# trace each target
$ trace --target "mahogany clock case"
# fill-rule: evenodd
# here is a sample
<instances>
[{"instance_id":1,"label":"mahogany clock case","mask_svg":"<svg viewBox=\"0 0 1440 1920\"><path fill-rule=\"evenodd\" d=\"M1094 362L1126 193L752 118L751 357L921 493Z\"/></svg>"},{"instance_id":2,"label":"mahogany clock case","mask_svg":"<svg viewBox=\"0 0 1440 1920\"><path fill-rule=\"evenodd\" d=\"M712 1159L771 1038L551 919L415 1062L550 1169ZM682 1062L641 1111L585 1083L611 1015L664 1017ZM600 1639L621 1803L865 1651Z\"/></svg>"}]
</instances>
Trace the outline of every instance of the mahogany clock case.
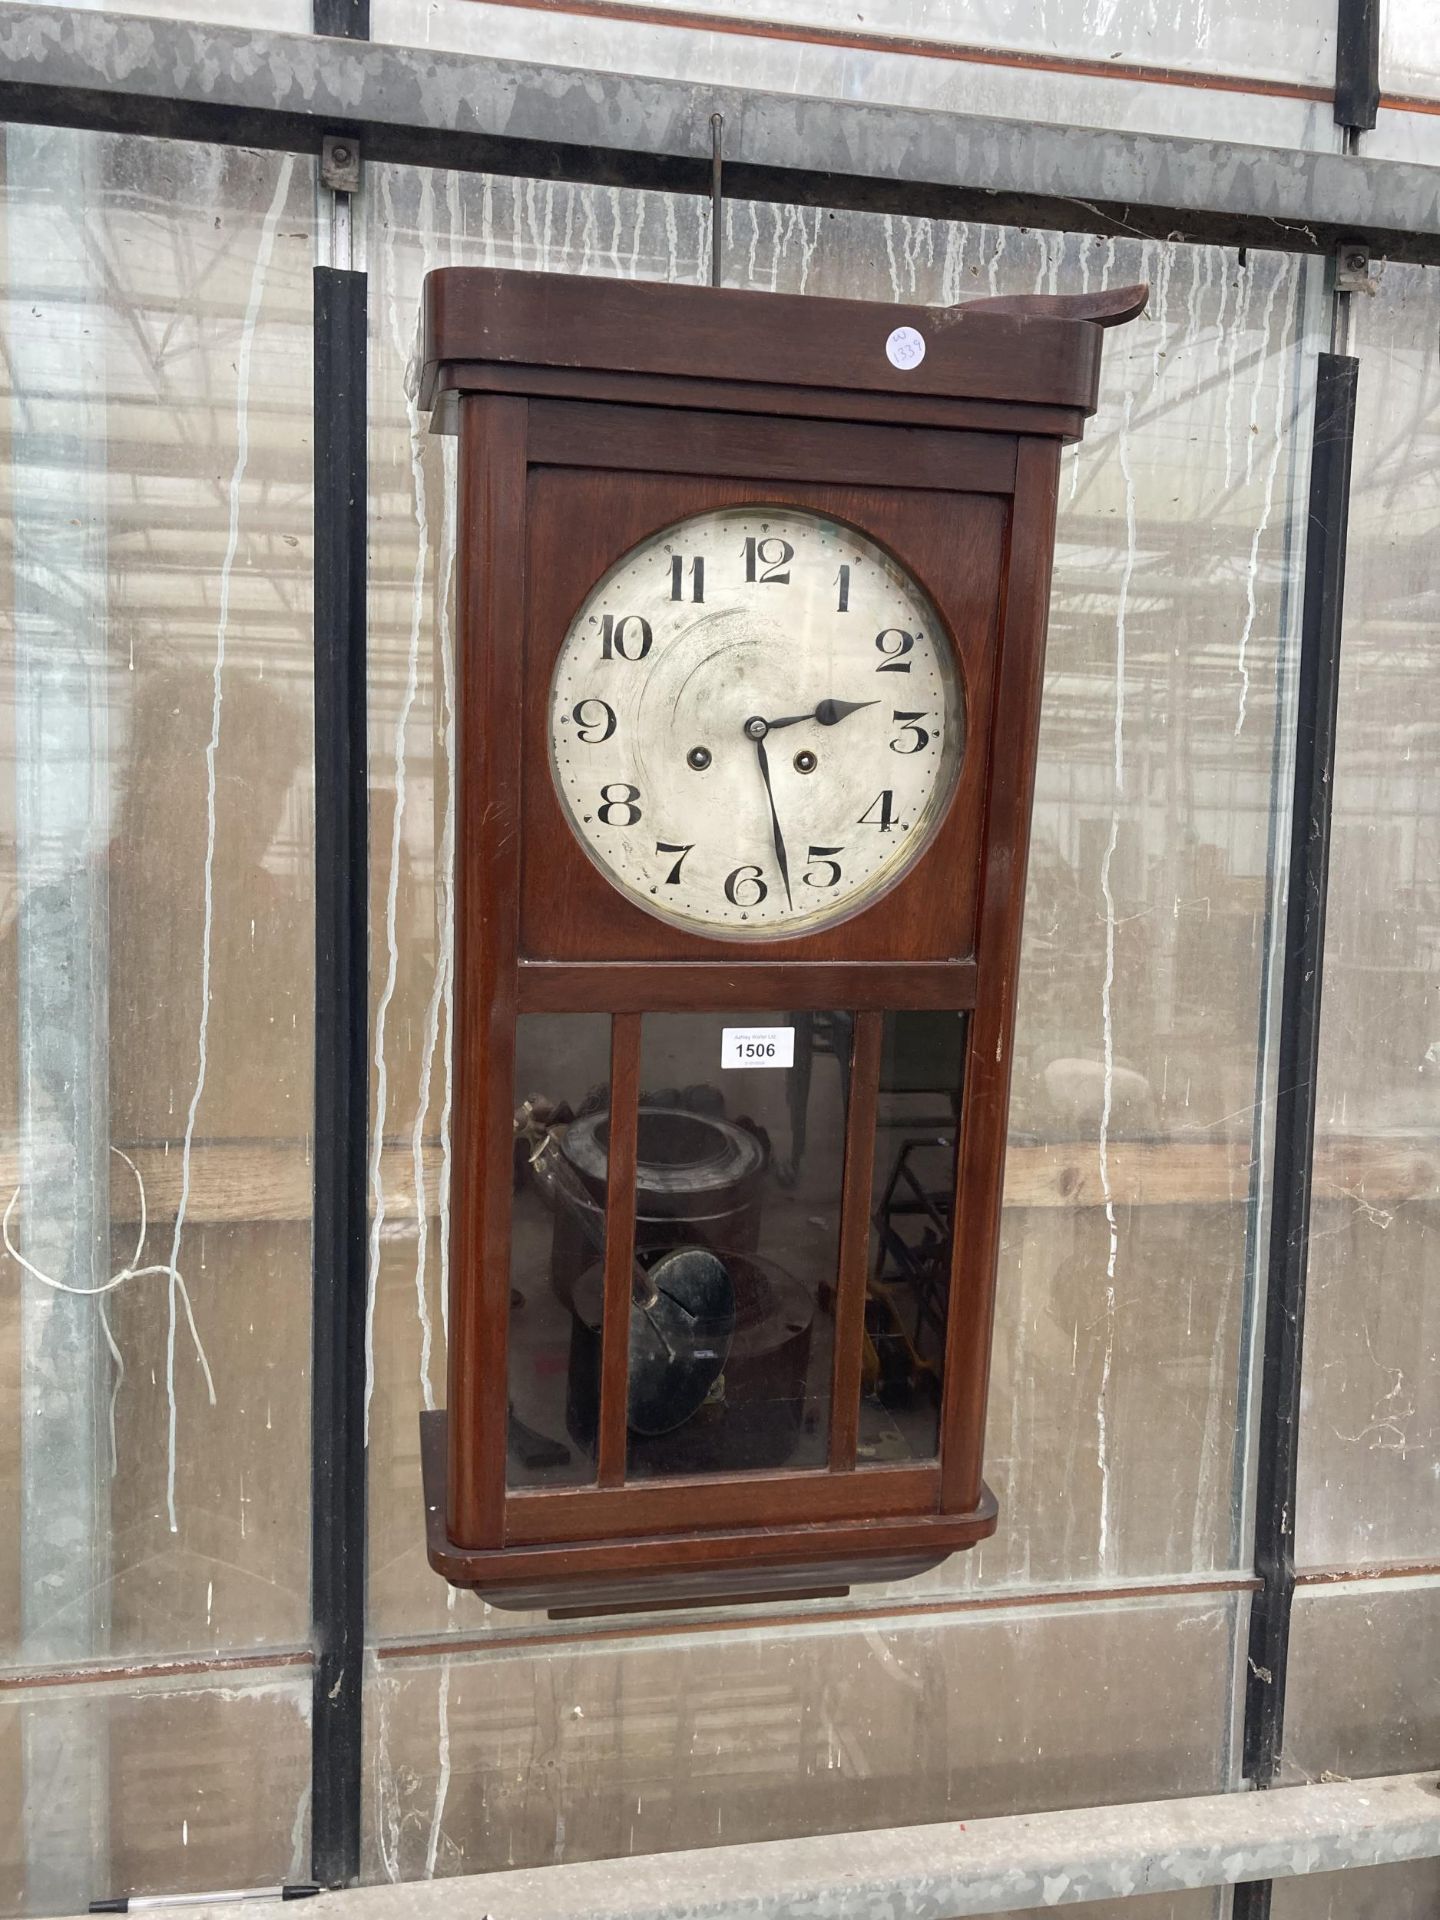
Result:
<instances>
[{"instance_id":1,"label":"mahogany clock case","mask_svg":"<svg viewBox=\"0 0 1440 1920\"><path fill-rule=\"evenodd\" d=\"M925 309L454 268L426 279L423 397L440 429L460 432L456 1000L449 1408L422 1420L429 1552L437 1571L503 1605L590 1607L827 1590L917 1571L994 1530L996 1509L980 1468L1020 927L1060 449L1094 409L1102 328L1138 313L1146 290ZM692 514L747 505L802 509L861 531L918 581L949 632L965 703L965 747L950 803L922 853L879 899L812 935L740 943L662 922L610 885L567 825L550 770L548 694L559 648L588 592L635 545ZM815 1469L627 1480L626 1396L642 1020L647 1012L846 1008L855 1021L834 1324L828 1465ZM588 1486L507 1486L507 1382L515 1023L523 1014L611 1013L610 1149L595 1475ZM930 1008L968 1014L955 1172L937 1462L857 1469L855 1438L867 1294L872 1162L883 1014ZM927 340L926 358L906 373L886 358L886 337L908 323Z\"/></svg>"}]
</instances>

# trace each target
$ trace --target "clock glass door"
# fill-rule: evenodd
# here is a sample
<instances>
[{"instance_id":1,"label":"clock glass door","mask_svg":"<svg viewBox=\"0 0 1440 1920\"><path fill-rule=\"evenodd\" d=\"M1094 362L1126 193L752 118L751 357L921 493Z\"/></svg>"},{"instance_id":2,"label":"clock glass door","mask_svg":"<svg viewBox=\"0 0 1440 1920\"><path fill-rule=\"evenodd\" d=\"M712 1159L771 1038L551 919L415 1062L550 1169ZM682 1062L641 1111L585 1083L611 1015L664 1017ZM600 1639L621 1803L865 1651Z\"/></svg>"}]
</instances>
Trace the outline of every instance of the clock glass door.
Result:
<instances>
[{"instance_id":1,"label":"clock glass door","mask_svg":"<svg viewBox=\"0 0 1440 1920\"><path fill-rule=\"evenodd\" d=\"M628 1473L631 1478L825 1466L828 1453L852 1019L842 1012L747 1012L648 1014L643 1023L637 1169L637 1238L660 1294L658 1321L632 1320ZM700 1406L666 1405L667 1381L683 1372L674 1357L715 1333L719 1368ZM697 1263L695 1299L661 1275L672 1249L688 1250L674 1260L683 1283L687 1261Z\"/></svg>"},{"instance_id":2,"label":"clock glass door","mask_svg":"<svg viewBox=\"0 0 1440 1920\"><path fill-rule=\"evenodd\" d=\"M551 682L548 729L552 771L568 824L593 862L616 888L651 915L714 938L755 941L818 931L870 905L909 869L941 820L954 787L965 742L964 702L953 642L921 584L875 542L847 525L795 507L750 505L694 515L633 546L592 589L570 623Z\"/></svg>"},{"instance_id":3,"label":"clock glass door","mask_svg":"<svg viewBox=\"0 0 1440 1920\"><path fill-rule=\"evenodd\" d=\"M909 1010L885 1014L880 1058L870 1216L871 1249L865 1308L865 1341L857 1455L861 1467L938 1458L943 1370L952 1274L957 1160L968 1017L955 1011Z\"/></svg>"}]
</instances>

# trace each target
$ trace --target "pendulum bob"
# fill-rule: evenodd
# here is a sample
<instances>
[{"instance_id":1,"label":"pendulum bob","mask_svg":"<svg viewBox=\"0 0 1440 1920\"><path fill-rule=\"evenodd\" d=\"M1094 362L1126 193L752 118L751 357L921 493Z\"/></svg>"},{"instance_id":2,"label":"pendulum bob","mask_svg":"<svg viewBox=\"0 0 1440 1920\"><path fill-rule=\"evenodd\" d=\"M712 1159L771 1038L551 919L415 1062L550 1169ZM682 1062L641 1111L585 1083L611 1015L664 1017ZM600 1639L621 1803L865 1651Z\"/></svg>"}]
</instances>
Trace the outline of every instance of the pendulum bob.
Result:
<instances>
[{"instance_id":1,"label":"pendulum bob","mask_svg":"<svg viewBox=\"0 0 1440 1920\"><path fill-rule=\"evenodd\" d=\"M734 1314L725 1364L702 1401L684 1419L660 1425L655 1414L637 1408L637 1382L654 1380L655 1343L637 1306L631 1312L630 1464L632 1473L643 1476L753 1471L783 1466L791 1459L803 1429L815 1303L804 1284L777 1264L759 1255L727 1254L726 1262L733 1285ZM567 1424L577 1445L593 1450L598 1416L603 1278L599 1263L592 1263L576 1281L573 1291ZM649 1275L664 1297L666 1262L694 1259L696 1249L661 1256ZM656 1395L656 1411L673 1412L680 1400ZM637 1377L637 1354L646 1370Z\"/></svg>"},{"instance_id":2,"label":"pendulum bob","mask_svg":"<svg viewBox=\"0 0 1440 1920\"><path fill-rule=\"evenodd\" d=\"M706 1248L679 1247L659 1257L638 1282L630 1302L627 1383L627 1427L633 1435L661 1435L675 1430L694 1416L715 1389L729 1360L735 1323L736 1296L726 1264ZM594 1262L577 1280L572 1297L572 1334L566 1420L575 1438L592 1452L598 1428L604 1267Z\"/></svg>"},{"instance_id":3,"label":"pendulum bob","mask_svg":"<svg viewBox=\"0 0 1440 1920\"><path fill-rule=\"evenodd\" d=\"M636 1256L665 1303L664 1263L684 1249L707 1249L724 1263L733 1286L733 1323L723 1370L698 1408L692 1403L683 1419L671 1418L689 1391L665 1351L665 1321L631 1306L631 1388L627 1409L633 1463L640 1472L685 1473L782 1465L792 1455L802 1426L814 1304L803 1284L757 1251L762 1225L762 1183L769 1163L766 1145L746 1126L684 1108L642 1103L637 1115ZM572 1308L572 1329L567 1424L578 1446L593 1448L598 1421L603 1271L595 1253L606 1188L609 1115L600 1111L568 1125L561 1148L588 1193L594 1219L580 1220L576 1206L556 1211L550 1270L557 1295Z\"/></svg>"}]
</instances>

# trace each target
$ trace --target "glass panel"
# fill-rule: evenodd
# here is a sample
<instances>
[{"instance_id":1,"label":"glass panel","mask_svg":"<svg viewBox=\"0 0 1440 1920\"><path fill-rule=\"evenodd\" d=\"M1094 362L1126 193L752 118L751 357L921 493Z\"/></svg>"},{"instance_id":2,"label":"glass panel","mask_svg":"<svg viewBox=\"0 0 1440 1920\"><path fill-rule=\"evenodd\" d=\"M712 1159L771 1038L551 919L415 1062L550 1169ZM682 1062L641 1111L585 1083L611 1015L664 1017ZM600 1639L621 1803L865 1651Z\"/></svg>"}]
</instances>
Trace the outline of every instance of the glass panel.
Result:
<instances>
[{"instance_id":1,"label":"glass panel","mask_svg":"<svg viewBox=\"0 0 1440 1920\"><path fill-rule=\"evenodd\" d=\"M0 785L0 861L7 897L0 940L0 1002L9 1036L0 1054L0 1206L17 1196L8 1234L29 1268L0 1263L0 1527L19 1550L0 1554L0 1649L35 1664L298 1642L309 1633L310 1162L312 1019L312 165L294 156L14 125L5 130L2 246L6 266L0 479L4 772ZM55 1291L48 1281L87 1291L121 1277L100 1299Z\"/></svg>"},{"instance_id":2,"label":"glass panel","mask_svg":"<svg viewBox=\"0 0 1440 1920\"><path fill-rule=\"evenodd\" d=\"M0 1696L0 1777L7 1783L0 1823L0 1909L14 1913L83 1912L89 1901L131 1892L180 1893L308 1878L309 1854L311 1674L308 1665L232 1672L210 1685L197 1681L24 1688Z\"/></svg>"},{"instance_id":3,"label":"glass panel","mask_svg":"<svg viewBox=\"0 0 1440 1920\"><path fill-rule=\"evenodd\" d=\"M1440 24L1431 0L1387 0L1381 14L1381 84L1385 92L1417 96L1428 101L1440 99Z\"/></svg>"},{"instance_id":4,"label":"glass panel","mask_svg":"<svg viewBox=\"0 0 1440 1920\"><path fill-rule=\"evenodd\" d=\"M1440 452L1439 278L1433 270L1386 264L1377 297L1358 302L1355 349L1361 361L1347 566L1319 1067L1314 1209L1310 1242L1297 1512L1297 1558L1306 1565L1440 1560L1440 1293L1434 1284L1440 1207L1435 1168L1440 1138L1440 1021L1436 990L1440 969L1440 685L1433 668L1440 503L1434 483Z\"/></svg>"},{"instance_id":5,"label":"glass panel","mask_svg":"<svg viewBox=\"0 0 1440 1920\"><path fill-rule=\"evenodd\" d=\"M660 0L660 18L608 16L590 23L580 14L523 26L512 4L454 0L373 0L374 38L410 45L492 50L495 56L594 66L597 71L661 74L780 90L954 108L957 101L953 59L942 58L947 48L1012 50L1095 64L1098 46L1130 55L1107 82L1089 78L1064 97L1093 100L1088 119L1113 125L1141 88L1126 80L1129 65L1162 66L1219 75L1254 75L1321 86L1334 84L1334 42L1317 10L1302 0L1285 0L1264 14L1238 0L1194 1L1154 13L1140 0L1117 0L1103 22L1079 3L1061 7L1048 0L888 0L840 16L822 0L710 0L703 13L731 22L730 31L706 32L689 0ZM1024 85L1006 86L1005 60L967 62L964 99L972 111L1026 116ZM1042 103L1051 100L1050 74L1029 67L1022 76ZM1170 107L1172 117L1187 113L1187 88ZM1231 105L1221 88L1217 105L1222 113ZM662 26L664 10L680 16ZM766 28L781 23L783 38Z\"/></svg>"},{"instance_id":6,"label":"glass panel","mask_svg":"<svg viewBox=\"0 0 1440 1920\"><path fill-rule=\"evenodd\" d=\"M1437 1624L1440 1619L1440 1578L1374 1580L1303 1587L1296 1594L1292 1617L1285 1727L1285 1775L1289 1781L1408 1772L1440 1764L1440 1663Z\"/></svg>"},{"instance_id":7,"label":"glass panel","mask_svg":"<svg viewBox=\"0 0 1440 1920\"><path fill-rule=\"evenodd\" d=\"M648 1014L643 1021L637 1187L637 1251L659 1300L641 1314L646 1331L632 1330L629 1471L634 1477L824 1466L827 1456L845 1118L853 1024L849 1014L735 1013Z\"/></svg>"},{"instance_id":8,"label":"glass panel","mask_svg":"<svg viewBox=\"0 0 1440 1920\"><path fill-rule=\"evenodd\" d=\"M876 1609L843 1624L774 1610L682 1625L651 1637L641 1628L597 1639L556 1627L501 1658L473 1648L441 1660L380 1659L371 1665L366 1766L364 1875L389 1880L595 1858L1222 1790L1230 1706L1229 1646L1236 1602L1213 1594L1146 1601L888 1616Z\"/></svg>"},{"instance_id":9,"label":"glass panel","mask_svg":"<svg viewBox=\"0 0 1440 1920\"><path fill-rule=\"evenodd\" d=\"M1272 1920L1433 1920L1440 1907L1440 1860L1432 1859L1285 1879L1274 1882L1270 1910Z\"/></svg>"},{"instance_id":10,"label":"glass panel","mask_svg":"<svg viewBox=\"0 0 1440 1920\"><path fill-rule=\"evenodd\" d=\"M510 1308L508 1483L514 1487L588 1483L594 1479L598 1377L605 1250L611 1020L606 1014L524 1015L517 1023L515 1081L517 1115Z\"/></svg>"},{"instance_id":11,"label":"glass panel","mask_svg":"<svg viewBox=\"0 0 1440 1920\"><path fill-rule=\"evenodd\" d=\"M872 1189L871 1276L866 1305L866 1334L858 1451L861 1465L937 1458L951 1264L957 1140L964 1076L968 1016L950 1011L887 1012L884 1021Z\"/></svg>"}]
</instances>

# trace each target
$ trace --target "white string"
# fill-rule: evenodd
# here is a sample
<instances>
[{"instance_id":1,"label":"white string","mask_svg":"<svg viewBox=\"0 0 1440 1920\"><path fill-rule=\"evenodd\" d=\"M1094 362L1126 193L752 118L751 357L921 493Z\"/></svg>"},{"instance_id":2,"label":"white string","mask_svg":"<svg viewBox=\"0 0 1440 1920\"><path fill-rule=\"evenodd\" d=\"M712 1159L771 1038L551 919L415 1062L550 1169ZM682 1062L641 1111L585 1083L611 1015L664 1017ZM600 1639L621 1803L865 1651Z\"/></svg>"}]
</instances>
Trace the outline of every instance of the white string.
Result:
<instances>
[{"instance_id":1,"label":"white string","mask_svg":"<svg viewBox=\"0 0 1440 1920\"><path fill-rule=\"evenodd\" d=\"M186 1283L178 1269L171 1264L139 1265L148 1231L148 1211L143 1177L133 1160L121 1149L112 1145L109 1150L124 1162L135 1178L139 1204L139 1222L134 1251L129 1262L99 1286L78 1287L45 1273L17 1249L9 1230L23 1187L17 1184L0 1219L0 1237L7 1253L27 1275L53 1291L83 1298L102 1298L130 1279L164 1275L173 1282L183 1306L187 1325L203 1373L210 1405L217 1404L212 1372L195 1321ZM109 1416L112 1478L118 1467L115 1425L115 1403L126 1371L123 1358L112 1332L103 1303L97 1308L105 1338L116 1368L110 1403Z\"/></svg>"}]
</instances>

